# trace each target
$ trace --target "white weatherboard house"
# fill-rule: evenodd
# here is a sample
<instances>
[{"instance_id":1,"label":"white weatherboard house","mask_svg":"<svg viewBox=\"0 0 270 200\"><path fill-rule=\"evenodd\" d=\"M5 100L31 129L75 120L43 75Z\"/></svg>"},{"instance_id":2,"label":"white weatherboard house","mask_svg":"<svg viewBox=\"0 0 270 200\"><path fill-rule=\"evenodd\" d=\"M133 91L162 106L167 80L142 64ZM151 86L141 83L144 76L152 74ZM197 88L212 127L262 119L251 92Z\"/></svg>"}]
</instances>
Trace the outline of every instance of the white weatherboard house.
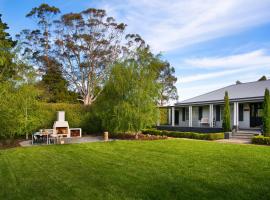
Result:
<instances>
[{"instance_id":1,"label":"white weatherboard house","mask_svg":"<svg viewBox=\"0 0 270 200\"><path fill-rule=\"evenodd\" d=\"M169 109L168 116L168 126L158 126L161 128L169 128L177 130L207 130L210 132L216 131L222 128L222 124L224 104L224 96L226 91L228 92L230 101L231 121L232 128L239 129L257 129L261 128L262 122L262 110L265 88L270 89L270 80L263 81L260 81L236 84L225 87L199 96L177 103L173 106L167 107Z\"/></svg>"}]
</instances>

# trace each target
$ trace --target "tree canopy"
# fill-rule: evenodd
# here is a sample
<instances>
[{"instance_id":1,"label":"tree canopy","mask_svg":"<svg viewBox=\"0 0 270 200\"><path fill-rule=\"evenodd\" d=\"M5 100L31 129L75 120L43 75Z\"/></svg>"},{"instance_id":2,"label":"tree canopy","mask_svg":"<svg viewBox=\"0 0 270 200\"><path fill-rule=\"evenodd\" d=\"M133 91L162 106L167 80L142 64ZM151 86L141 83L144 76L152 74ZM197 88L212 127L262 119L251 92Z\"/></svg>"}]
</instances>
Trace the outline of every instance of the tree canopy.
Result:
<instances>
[{"instance_id":1,"label":"tree canopy","mask_svg":"<svg viewBox=\"0 0 270 200\"><path fill-rule=\"evenodd\" d=\"M157 71L152 70L155 60L145 52L141 52L139 57L140 61L132 59L117 63L113 66L111 76L106 84L99 103L102 115L103 123L103 127L112 132L125 132L138 131L145 127L150 126L156 123L159 115L158 109L156 106L157 99L159 99L159 94L160 84L156 84Z\"/></svg>"},{"instance_id":2,"label":"tree canopy","mask_svg":"<svg viewBox=\"0 0 270 200\"><path fill-rule=\"evenodd\" d=\"M35 22L35 28L25 27L17 37L18 42L14 42L7 32L8 26L0 20L0 116L1 120L0 125L1 131L0 139L26 134L30 131L35 131L44 126L50 124L55 113L47 115L47 104L52 105L58 103L68 102L64 109L75 108L82 105L83 118L76 117L75 122L82 120L79 124L92 130L108 130L112 132L137 132L156 123L160 114L157 106L166 104L172 100L177 100L178 96L175 84L177 80L174 68L170 63L163 59L161 54L153 54L150 47L139 34L133 33L126 34L126 24L119 22L112 17L107 15L106 10L91 8L75 13L65 13L60 15L60 10L54 6L42 4L32 9L26 16ZM46 123L41 122L40 117L43 113L46 119ZM72 114L81 115L76 110ZM76 107L70 105L76 102Z\"/></svg>"},{"instance_id":3,"label":"tree canopy","mask_svg":"<svg viewBox=\"0 0 270 200\"><path fill-rule=\"evenodd\" d=\"M14 55L12 52L12 48L16 45L16 42L12 40L12 39L7 31L9 28L7 24L3 22L2 21L1 17L2 15L0 13L0 80L6 80L12 77L15 73L14 67L12 59L13 59Z\"/></svg>"}]
</instances>

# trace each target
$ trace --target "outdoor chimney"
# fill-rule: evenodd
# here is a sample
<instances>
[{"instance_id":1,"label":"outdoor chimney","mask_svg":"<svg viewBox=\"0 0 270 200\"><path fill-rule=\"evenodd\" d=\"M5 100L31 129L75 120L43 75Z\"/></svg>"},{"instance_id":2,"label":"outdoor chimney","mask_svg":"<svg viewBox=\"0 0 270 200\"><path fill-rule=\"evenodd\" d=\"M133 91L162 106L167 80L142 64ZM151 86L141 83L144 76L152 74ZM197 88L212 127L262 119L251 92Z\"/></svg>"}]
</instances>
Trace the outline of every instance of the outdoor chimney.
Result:
<instances>
[{"instance_id":1,"label":"outdoor chimney","mask_svg":"<svg viewBox=\"0 0 270 200\"><path fill-rule=\"evenodd\" d=\"M68 137L70 137L70 134L69 125L67 121L65 121L65 112L63 111L58 111L57 116L57 121L54 122L53 128L56 133L56 134L60 134L65 135Z\"/></svg>"}]
</instances>

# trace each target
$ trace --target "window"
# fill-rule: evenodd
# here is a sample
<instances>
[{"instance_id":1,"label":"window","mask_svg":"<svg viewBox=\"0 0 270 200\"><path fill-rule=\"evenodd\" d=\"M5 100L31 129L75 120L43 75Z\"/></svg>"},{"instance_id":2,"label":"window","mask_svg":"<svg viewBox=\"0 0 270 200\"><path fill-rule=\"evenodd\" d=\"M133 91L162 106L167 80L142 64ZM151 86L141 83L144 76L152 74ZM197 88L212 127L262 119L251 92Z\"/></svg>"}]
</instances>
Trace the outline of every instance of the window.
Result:
<instances>
[{"instance_id":1,"label":"window","mask_svg":"<svg viewBox=\"0 0 270 200\"><path fill-rule=\"evenodd\" d=\"M182 108L182 121L185 121L186 120L186 116L185 118L186 114L185 116L186 110L185 108Z\"/></svg>"},{"instance_id":2,"label":"window","mask_svg":"<svg viewBox=\"0 0 270 200\"><path fill-rule=\"evenodd\" d=\"M186 110L186 120L189 120L189 108L184 109Z\"/></svg>"},{"instance_id":3,"label":"window","mask_svg":"<svg viewBox=\"0 0 270 200\"><path fill-rule=\"evenodd\" d=\"M243 104L239 104L239 121L243 121L244 119L244 105Z\"/></svg>"},{"instance_id":4,"label":"window","mask_svg":"<svg viewBox=\"0 0 270 200\"><path fill-rule=\"evenodd\" d=\"M224 107L225 106L220 106L220 119L223 119Z\"/></svg>"},{"instance_id":5,"label":"window","mask_svg":"<svg viewBox=\"0 0 270 200\"><path fill-rule=\"evenodd\" d=\"M221 109L220 105L216 105L216 121L220 121L221 116L220 113Z\"/></svg>"},{"instance_id":6,"label":"window","mask_svg":"<svg viewBox=\"0 0 270 200\"><path fill-rule=\"evenodd\" d=\"M199 120L203 119L202 118L203 112L203 107L199 107Z\"/></svg>"}]
</instances>

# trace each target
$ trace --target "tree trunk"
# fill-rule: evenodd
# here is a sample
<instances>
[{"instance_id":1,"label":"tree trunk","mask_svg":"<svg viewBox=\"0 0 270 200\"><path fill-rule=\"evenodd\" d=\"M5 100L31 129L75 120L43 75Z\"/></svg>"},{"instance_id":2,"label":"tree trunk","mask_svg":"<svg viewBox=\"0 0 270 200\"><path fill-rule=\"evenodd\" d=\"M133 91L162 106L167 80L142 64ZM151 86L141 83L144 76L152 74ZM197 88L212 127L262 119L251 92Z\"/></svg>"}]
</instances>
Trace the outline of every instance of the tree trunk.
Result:
<instances>
[{"instance_id":1,"label":"tree trunk","mask_svg":"<svg viewBox=\"0 0 270 200\"><path fill-rule=\"evenodd\" d=\"M89 94L88 94L84 96L83 101L85 106L89 106L92 105L93 101Z\"/></svg>"}]
</instances>

